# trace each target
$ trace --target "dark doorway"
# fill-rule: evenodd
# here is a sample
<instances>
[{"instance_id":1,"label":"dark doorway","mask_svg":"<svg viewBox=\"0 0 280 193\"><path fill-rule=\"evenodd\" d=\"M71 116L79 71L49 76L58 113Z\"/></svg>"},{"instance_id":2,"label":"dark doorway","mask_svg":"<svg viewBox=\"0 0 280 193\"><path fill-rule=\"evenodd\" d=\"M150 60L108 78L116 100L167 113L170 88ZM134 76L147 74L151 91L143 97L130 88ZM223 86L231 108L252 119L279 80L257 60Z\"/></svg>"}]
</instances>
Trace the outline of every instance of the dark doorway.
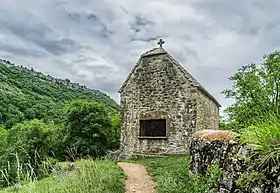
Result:
<instances>
[{"instance_id":1,"label":"dark doorway","mask_svg":"<svg viewBox=\"0 0 280 193\"><path fill-rule=\"evenodd\" d=\"M144 136L165 137L166 135L166 119L155 119L153 120L140 120L140 136Z\"/></svg>"}]
</instances>

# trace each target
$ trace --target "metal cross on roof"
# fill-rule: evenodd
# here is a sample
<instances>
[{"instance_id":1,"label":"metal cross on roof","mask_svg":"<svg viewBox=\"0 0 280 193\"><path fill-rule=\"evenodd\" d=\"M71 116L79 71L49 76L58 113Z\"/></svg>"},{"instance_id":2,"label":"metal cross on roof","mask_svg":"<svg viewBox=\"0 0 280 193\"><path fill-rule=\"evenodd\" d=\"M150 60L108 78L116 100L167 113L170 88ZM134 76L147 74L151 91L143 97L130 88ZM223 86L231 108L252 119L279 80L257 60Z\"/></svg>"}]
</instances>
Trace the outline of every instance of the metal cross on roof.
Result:
<instances>
[{"instance_id":1,"label":"metal cross on roof","mask_svg":"<svg viewBox=\"0 0 280 193\"><path fill-rule=\"evenodd\" d=\"M158 44L161 48L164 43L165 43L161 38L157 44Z\"/></svg>"}]
</instances>

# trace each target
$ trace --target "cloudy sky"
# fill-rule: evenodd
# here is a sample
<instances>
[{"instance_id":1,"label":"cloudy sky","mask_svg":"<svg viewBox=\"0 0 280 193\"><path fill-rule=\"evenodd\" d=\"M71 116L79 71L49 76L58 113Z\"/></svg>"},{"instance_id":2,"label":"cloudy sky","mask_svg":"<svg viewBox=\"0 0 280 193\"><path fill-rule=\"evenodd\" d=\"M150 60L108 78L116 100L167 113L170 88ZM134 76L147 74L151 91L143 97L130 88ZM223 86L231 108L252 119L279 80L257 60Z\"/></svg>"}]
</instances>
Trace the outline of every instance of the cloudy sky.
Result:
<instances>
[{"instance_id":1,"label":"cloudy sky","mask_svg":"<svg viewBox=\"0 0 280 193\"><path fill-rule=\"evenodd\" d=\"M263 55L280 48L280 1L272 0L268 3L263 0L232 1L218 0L145 0L138 1L132 0L40 0L0 0L0 58L9 60L19 65L33 67L37 70L61 78L68 78L72 80L107 93L118 102L119 100L118 89L138 59L140 54L157 46L157 40L162 37L165 41L164 48L178 61L225 107L232 103L226 99L219 93L226 88L230 88L231 84L227 79L242 65L261 61Z\"/></svg>"}]
</instances>

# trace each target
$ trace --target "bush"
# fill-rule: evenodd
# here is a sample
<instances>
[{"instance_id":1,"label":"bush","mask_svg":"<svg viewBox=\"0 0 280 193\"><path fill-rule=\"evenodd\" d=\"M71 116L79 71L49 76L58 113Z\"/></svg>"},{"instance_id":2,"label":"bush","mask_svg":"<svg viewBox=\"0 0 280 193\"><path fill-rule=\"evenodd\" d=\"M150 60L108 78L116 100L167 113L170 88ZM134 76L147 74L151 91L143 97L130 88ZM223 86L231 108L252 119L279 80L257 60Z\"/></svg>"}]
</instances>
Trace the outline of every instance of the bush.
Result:
<instances>
[{"instance_id":1,"label":"bush","mask_svg":"<svg viewBox=\"0 0 280 193\"><path fill-rule=\"evenodd\" d=\"M265 180L265 178L264 174L261 173L256 171L252 171L252 173L246 174L241 174L239 178L236 181L237 186L241 188L243 188L241 189L247 192L250 192L254 186L255 187L256 187L261 185L263 180Z\"/></svg>"},{"instance_id":2,"label":"bush","mask_svg":"<svg viewBox=\"0 0 280 193\"><path fill-rule=\"evenodd\" d=\"M119 148L120 146L121 127L121 123L120 114L119 112L117 113L116 113L112 115L111 116L112 129L110 133L109 148L110 149L114 150Z\"/></svg>"},{"instance_id":3,"label":"bush","mask_svg":"<svg viewBox=\"0 0 280 193\"><path fill-rule=\"evenodd\" d=\"M218 192L218 187L219 181L221 177L221 171L218 165L216 164L214 165L209 165L207 169L207 171L205 175L199 174L197 174L191 178L193 185L193 192Z\"/></svg>"},{"instance_id":4,"label":"bush","mask_svg":"<svg viewBox=\"0 0 280 193\"><path fill-rule=\"evenodd\" d=\"M6 143L5 139L7 134L7 129L6 131L3 127L2 128L0 124L0 154L1 156L4 152L6 147Z\"/></svg>"},{"instance_id":5,"label":"bush","mask_svg":"<svg viewBox=\"0 0 280 193\"><path fill-rule=\"evenodd\" d=\"M68 105L67 110L65 122L65 132L67 136L66 142L68 147L75 154L71 157L74 159L81 157L89 156L96 157L104 155L107 149L110 149L110 140L112 140L112 133L113 129L111 121L107 110L103 104L99 103L82 100L74 101Z\"/></svg>"},{"instance_id":6,"label":"bush","mask_svg":"<svg viewBox=\"0 0 280 193\"><path fill-rule=\"evenodd\" d=\"M53 152L52 150L54 145L59 142L55 136L55 132L58 128L54 125L48 125L36 119L29 121L25 121L24 123L15 125L12 129L8 130L3 139L2 139L5 146L5 150L3 150L0 159L0 174L2 174L0 177L0 186L4 186L12 184L17 183L23 180L28 176L28 178L36 178L41 176L38 174L43 172L39 169L44 160L45 161L47 157L52 156Z\"/></svg>"},{"instance_id":7,"label":"bush","mask_svg":"<svg viewBox=\"0 0 280 193\"><path fill-rule=\"evenodd\" d=\"M254 152L252 156L258 158L254 161L256 169L260 169L267 173L269 173L274 166L280 166L280 129L280 122L276 116L270 115L266 121L260 121L253 126L248 127L248 129L243 132L241 138L242 142L247 144L253 148Z\"/></svg>"}]
</instances>

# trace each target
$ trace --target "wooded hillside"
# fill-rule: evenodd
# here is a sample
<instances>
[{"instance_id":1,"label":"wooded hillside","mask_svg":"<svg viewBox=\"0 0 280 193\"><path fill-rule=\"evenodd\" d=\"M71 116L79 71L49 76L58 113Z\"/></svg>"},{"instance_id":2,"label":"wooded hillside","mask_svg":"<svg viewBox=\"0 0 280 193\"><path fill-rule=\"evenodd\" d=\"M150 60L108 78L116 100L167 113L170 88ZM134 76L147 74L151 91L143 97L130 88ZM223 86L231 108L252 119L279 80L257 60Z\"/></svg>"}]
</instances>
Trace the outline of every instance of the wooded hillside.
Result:
<instances>
[{"instance_id":1,"label":"wooded hillside","mask_svg":"<svg viewBox=\"0 0 280 193\"><path fill-rule=\"evenodd\" d=\"M119 105L107 95L97 90L90 89L85 86L73 83L68 79L62 80L36 71L12 64L8 61L0 60L0 175L0 187L10 186L16 183L25 182L27 178L34 180L43 178L47 176L51 173L53 165L59 161L74 160L89 156L94 158L104 156L108 150L116 149L119 147L120 125L120 120Z\"/></svg>"},{"instance_id":2,"label":"wooded hillside","mask_svg":"<svg viewBox=\"0 0 280 193\"><path fill-rule=\"evenodd\" d=\"M6 129L10 129L14 125L25 120L30 120L35 118L42 119L46 122L52 121L56 124L61 122L63 110L63 107L67 101L70 101L76 99L84 99L103 103L111 111L116 112L119 108L118 104L107 95L97 90L89 89L82 85L75 83L71 83L69 79L62 80L52 77L49 75L44 75L39 72L35 72L33 68L29 69L12 64L8 61L0 60L0 125L2 124Z\"/></svg>"}]
</instances>

